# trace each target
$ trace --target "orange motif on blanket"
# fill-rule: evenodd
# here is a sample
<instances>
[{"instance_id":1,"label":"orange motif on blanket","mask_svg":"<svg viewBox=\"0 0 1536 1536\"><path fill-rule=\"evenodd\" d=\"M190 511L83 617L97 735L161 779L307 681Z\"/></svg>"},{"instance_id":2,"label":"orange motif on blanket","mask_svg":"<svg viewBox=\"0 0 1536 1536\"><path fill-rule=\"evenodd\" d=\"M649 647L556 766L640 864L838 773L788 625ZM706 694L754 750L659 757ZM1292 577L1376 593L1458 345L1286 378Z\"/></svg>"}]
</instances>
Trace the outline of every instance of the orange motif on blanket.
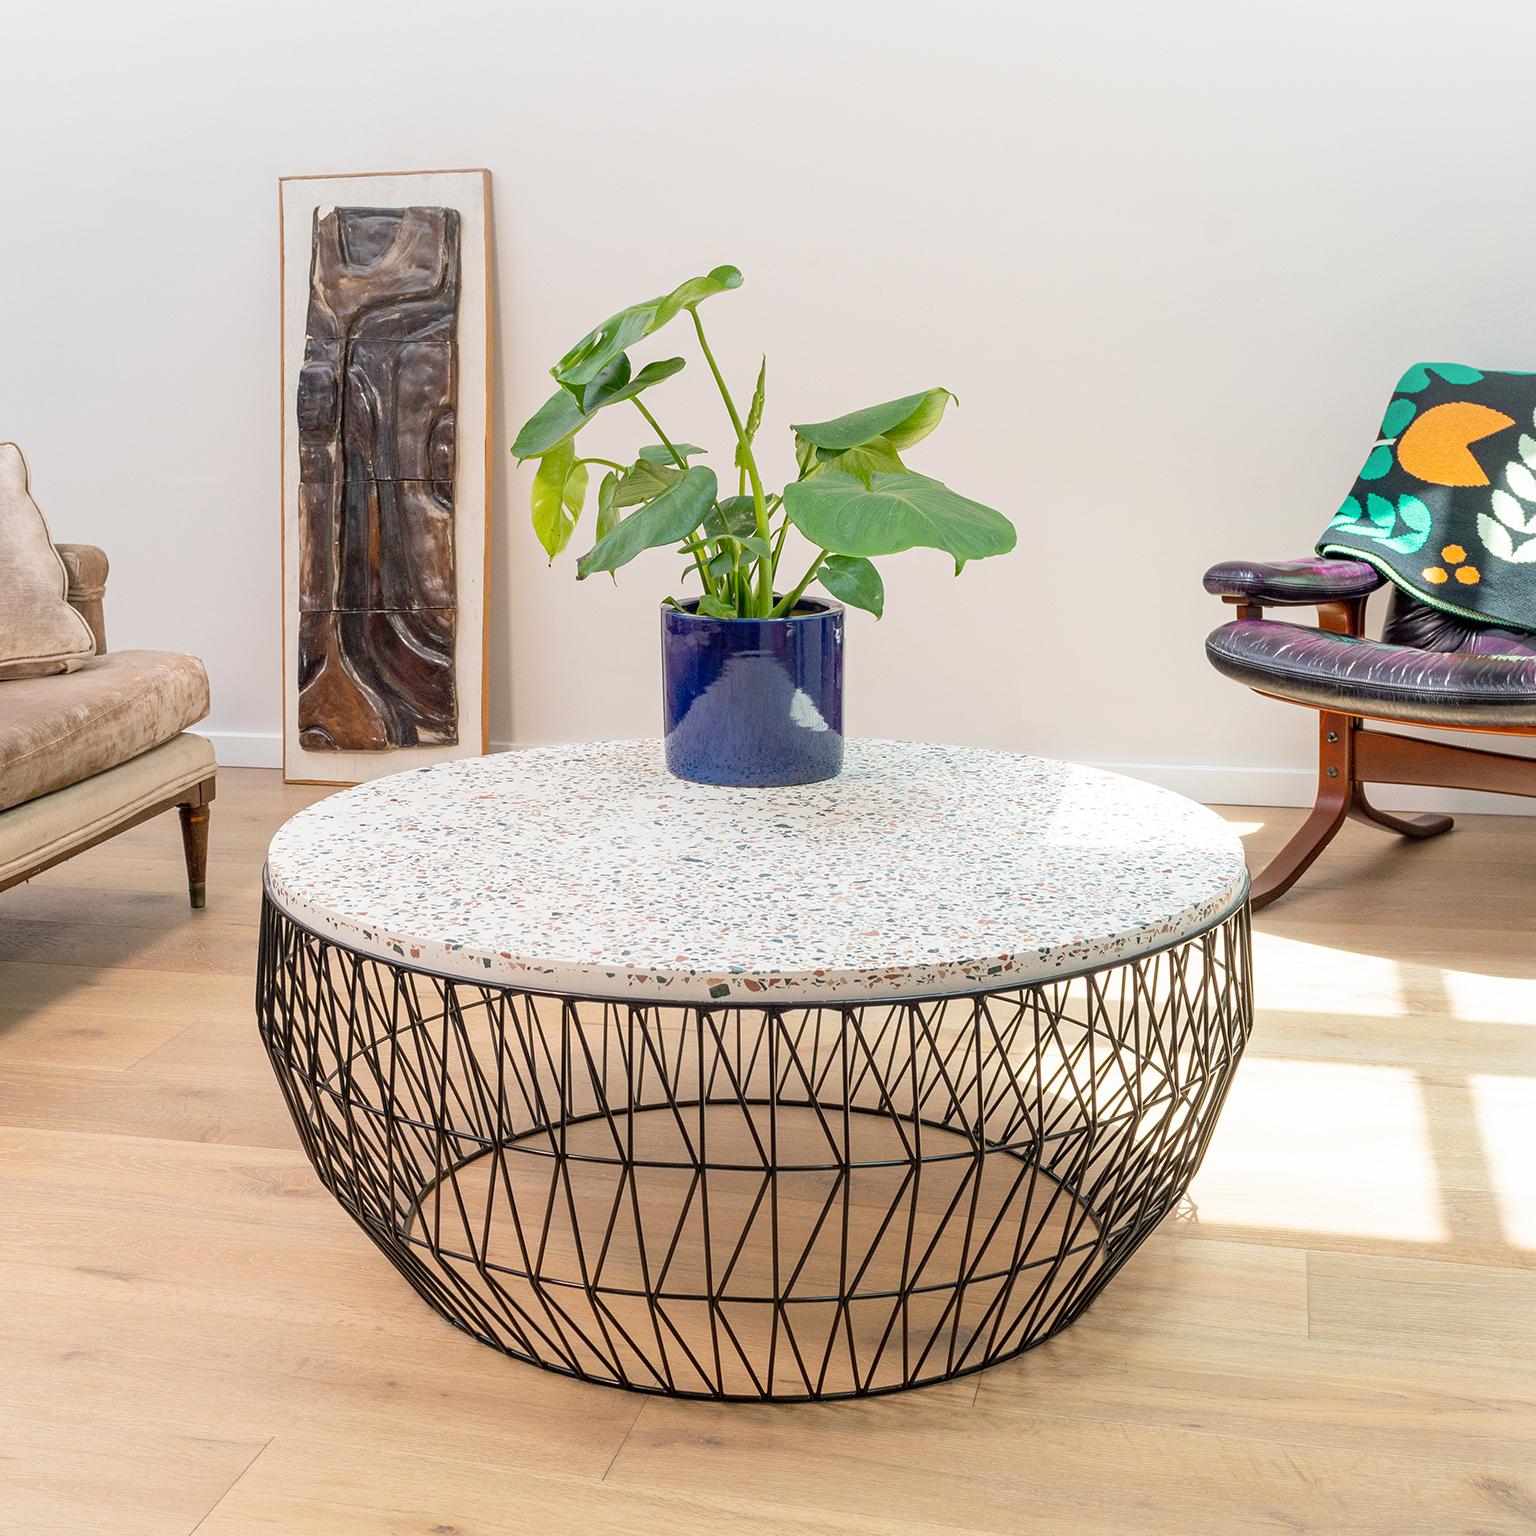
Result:
<instances>
[{"instance_id":1,"label":"orange motif on blanket","mask_svg":"<svg viewBox=\"0 0 1536 1536\"><path fill-rule=\"evenodd\" d=\"M1469 445L1515 424L1513 418L1489 407L1469 401L1455 401L1432 407L1415 418L1405 430L1397 446L1397 461L1406 472L1427 483L1448 486L1478 486L1490 484L1489 478L1470 451Z\"/></svg>"}]
</instances>

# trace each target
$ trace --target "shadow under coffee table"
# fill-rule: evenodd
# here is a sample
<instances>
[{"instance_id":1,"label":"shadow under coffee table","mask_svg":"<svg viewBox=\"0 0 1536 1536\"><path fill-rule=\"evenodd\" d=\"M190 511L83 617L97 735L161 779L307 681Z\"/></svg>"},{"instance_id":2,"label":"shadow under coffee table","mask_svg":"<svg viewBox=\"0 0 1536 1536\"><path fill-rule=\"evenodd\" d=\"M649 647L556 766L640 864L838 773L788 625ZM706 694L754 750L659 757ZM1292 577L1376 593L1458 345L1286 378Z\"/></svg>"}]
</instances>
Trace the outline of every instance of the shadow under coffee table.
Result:
<instances>
[{"instance_id":1,"label":"shadow under coffee table","mask_svg":"<svg viewBox=\"0 0 1536 1536\"><path fill-rule=\"evenodd\" d=\"M527 750L405 772L327 798L286 823L268 851L258 987L260 1030L301 1138L320 1178L372 1241L437 1311L476 1338L521 1359L588 1380L676 1396L788 1400L870 1394L944 1380L1018 1354L1075 1320L1184 1192L1198 1167L1252 1024L1250 946L1243 848L1225 822L1191 801L1116 775L1025 756L907 743L852 742L839 779L787 790L720 789L672 779L651 741Z\"/></svg>"}]
</instances>

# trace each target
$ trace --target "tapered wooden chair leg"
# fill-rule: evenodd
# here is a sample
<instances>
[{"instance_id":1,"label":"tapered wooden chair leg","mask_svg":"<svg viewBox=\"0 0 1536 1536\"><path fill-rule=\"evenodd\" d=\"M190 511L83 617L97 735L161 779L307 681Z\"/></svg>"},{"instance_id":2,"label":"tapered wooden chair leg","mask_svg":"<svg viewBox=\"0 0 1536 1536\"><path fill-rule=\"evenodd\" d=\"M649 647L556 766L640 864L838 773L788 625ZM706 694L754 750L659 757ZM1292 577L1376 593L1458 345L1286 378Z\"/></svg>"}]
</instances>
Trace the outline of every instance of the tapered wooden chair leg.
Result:
<instances>
[{"instance_id":1,"label":"tapered wooden chair leg","mask_svg":"<svg viewBox=\"0 0 1536 1536\"><path fill-rule=\"evenodd\" d=\"M210 805L206 803L196 804L183 804L178 807L185 856L190 904L193 909L203 909L206 899L206 874Z\"/></svg>"}]
</instances>

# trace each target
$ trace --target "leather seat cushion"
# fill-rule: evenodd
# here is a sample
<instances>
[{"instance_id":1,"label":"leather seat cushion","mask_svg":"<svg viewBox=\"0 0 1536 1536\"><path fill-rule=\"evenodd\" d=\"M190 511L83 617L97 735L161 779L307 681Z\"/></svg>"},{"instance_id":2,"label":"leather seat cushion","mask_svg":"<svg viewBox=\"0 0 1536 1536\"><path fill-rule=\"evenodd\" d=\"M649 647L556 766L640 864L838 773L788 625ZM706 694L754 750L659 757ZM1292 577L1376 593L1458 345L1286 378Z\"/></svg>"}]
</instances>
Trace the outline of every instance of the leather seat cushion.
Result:
<instances>
[{"instance_id":1,"label":"leather seat cushion","mask_svg":"<svg viewBox=\"0 0 1536 1536\"><path fill-rule=\"evenodd\" d=\"M1504 650L1492 653L1484 650L1438 651L1331 633L1273 620L1242 620L1217 628L1206 641L1207 656L1219 672L1258 690L1313 707L1431 725L1511 727L1536 726L1536 644L1531 636L1510 633ZM1482 646L1493 632L1484 628L1477 640Z\"/></svg>"},{"instance_id":2,"label":"leather seat cushion","mask_svg":"<svg viewBox=\"0 0 1536 1536\"><path fill-rule=\"evenodd\" d=\"M1400 588L1394 588L1382 637L1388 643L1438 652L1460 651L1487 654L1536 654L1536 636L1526 631L1500 627L1443 611L1424 602Z\"/></svg>"},{"instance_id":3,"label":"leather seat cushion","mask_svg":"<svg viewBox=\"0 0 1536 1536\"><path fill-rule=\"evenodd\" d=\"M51 676L0 681L0 811L85 780L170 740L208 713L208 682L202 663L192 656L154 651L119 651L85 660L76 671Z\"/></svg>"}]
</instances>

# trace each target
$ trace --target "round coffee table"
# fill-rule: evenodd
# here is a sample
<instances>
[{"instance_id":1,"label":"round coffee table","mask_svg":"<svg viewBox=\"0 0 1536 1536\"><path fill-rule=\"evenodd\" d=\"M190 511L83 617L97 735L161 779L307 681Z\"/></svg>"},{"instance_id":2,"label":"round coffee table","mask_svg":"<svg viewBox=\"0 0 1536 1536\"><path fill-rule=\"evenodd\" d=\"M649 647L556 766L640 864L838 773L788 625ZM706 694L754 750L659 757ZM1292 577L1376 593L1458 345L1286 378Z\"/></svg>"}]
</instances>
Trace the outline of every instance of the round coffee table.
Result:
<instances>
[{"instance_id":1,"label":"round coffee table","mask_svg":"<svg viewBox=\"0 0 1536 1536\"><path fill-rule=\"evenodd\" d=\"M409 1282L447 1320L509 1355L584 1379L681 1397L811 1399L894 1391L978 1370L1041 1342L1076 1318L1181 1196L1198 1167L1252 1024L1247 878L1240 841L1216 815L1167 791L1099 771L1013 754L907 743L850 742L841 778L787 790L720 789L672 779L654 740L520 751L412 770L331 796L288 821L267 857L258 993L261 1032L305 1148L326 1187Z\"/></svg>"}]
</instances>

